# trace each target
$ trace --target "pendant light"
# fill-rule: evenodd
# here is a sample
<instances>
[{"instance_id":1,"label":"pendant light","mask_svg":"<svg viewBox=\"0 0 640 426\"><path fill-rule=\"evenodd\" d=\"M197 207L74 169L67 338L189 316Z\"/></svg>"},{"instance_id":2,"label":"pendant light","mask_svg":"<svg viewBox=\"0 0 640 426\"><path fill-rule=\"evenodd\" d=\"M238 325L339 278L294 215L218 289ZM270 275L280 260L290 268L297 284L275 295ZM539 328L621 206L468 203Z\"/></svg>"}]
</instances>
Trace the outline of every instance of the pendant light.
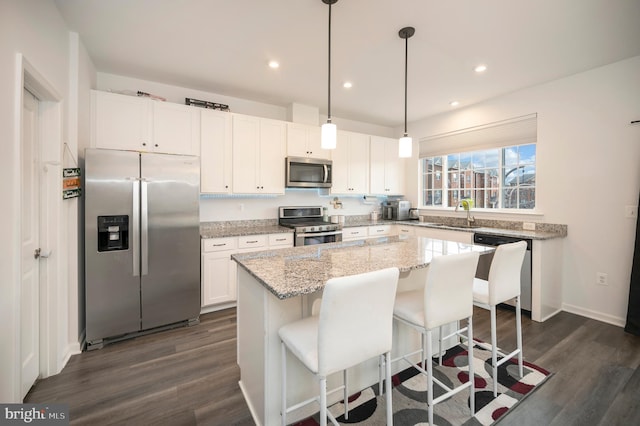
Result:
<instances>
[{"instance_id":1,"label":"pendant light","mask_svg":"<svg viewBox=\"0 0 640 426\"><path fill-rule=\"evenodd\" d=\"M327 122L322 125L321 130L321 149L336 149L337 130L336 125L331 122L331 6L339 0L322 0L322 2L329 5L328 32L328 105Z\"/></svg>"},{"instance_id":2,"label":"pendant light","mask_svg":"<svg viewBox=\"0 0 640 426\"><path fill-rule=\"evenodd\" d=\"M408 158L412 156L412 138L408 136L407 129L407 79L408 57L408 39L413 36L415 32L415 28L411 27L404 27L399 32L399 37L405 40L405 81L404 94L405 98L404 107L404 135L399 140L399 158Z\"/></svg>"}]
</instances>

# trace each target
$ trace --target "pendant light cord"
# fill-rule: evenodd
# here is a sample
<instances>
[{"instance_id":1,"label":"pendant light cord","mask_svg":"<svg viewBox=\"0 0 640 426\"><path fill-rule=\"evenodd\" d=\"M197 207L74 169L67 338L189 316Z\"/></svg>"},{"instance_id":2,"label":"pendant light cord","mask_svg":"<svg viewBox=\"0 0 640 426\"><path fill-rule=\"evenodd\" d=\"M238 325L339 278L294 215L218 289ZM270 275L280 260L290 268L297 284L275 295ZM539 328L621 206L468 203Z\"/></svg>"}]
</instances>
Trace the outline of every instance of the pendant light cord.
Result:
<instances>
[{"instance_id":1,"label":"pendant light cord","mask_svg":"<svg viewBox=\"0 0 640 426\"><path fill-rule=\"evenodd\" d=\"M331 122L331 3L329 3L328 29L328 109L327 122Z\"/></svg>"},{"instance_id":2,"label":"pendant light cord","mask_svg":"<svg viewBox=\"0 0 640 426\"><path fill-rule=\"evenodd\" d=\"M408 59L408 38L409 37L405 38L405 88L404 92L405 96L404 111L404 135L406 138L407 134L407 93Z\"/></svg>"}]
</instances>

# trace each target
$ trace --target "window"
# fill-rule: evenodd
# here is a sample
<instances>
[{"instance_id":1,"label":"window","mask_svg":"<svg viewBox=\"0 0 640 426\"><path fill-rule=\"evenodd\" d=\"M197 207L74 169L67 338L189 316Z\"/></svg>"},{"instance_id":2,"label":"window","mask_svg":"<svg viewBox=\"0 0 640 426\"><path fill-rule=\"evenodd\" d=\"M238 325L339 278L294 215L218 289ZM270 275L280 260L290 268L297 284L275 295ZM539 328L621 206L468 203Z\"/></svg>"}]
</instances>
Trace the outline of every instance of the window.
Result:
<instances>
[{"instance_id":1,"label":"window","mask_svg":"<svg viewBox=\"0 0 640 426\"><path fill-rule=\"evenodd\" d=\"M424 138L420 140L421 193L420 198L421 206L444 207L455 207L464 198L471 198L474 202L474 207L482 209L507 209L530 210L536 207L536 166L537 114L519 117Z\"/></svg>"},{"instance_id":2,"label":"window","mask_svg":"<svg viewBox=\"0 0 640 426\"><path fill-rule=\"evenodd\" d=\"M496 209L533 209L535 205L535 189L536 171L535 164L536 144L527 144L505 147L453 153L444 155L421 158L422 182L421 204L425 206L454 207L464 198L473 198L475 208ZM440 178L441 174L446 171L447 178L444 183Z\"/></svg>"}]
</instances>

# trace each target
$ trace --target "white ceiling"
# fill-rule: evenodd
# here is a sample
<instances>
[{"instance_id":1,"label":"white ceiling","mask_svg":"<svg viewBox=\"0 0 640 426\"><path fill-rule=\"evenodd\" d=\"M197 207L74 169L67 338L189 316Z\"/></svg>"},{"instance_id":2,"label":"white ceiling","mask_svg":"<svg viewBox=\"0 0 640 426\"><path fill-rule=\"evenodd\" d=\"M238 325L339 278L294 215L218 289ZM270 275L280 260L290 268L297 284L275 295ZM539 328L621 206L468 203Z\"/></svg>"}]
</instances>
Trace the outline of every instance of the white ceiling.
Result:
<instances>
[{"instance_id":1,"label":"white ceiling","mask_svg":"<svg viewBox=\"0 0 640 426\"><path fill-rule=\"evenodd\" d=\"M332 8L332 116L389 126L400 126L404 118L404 63L405 43L397 34L402 27L414 26L417 33L409 39L408 120L412 121L450 110L449 101L457 99L461 107L523 88L635 56L640 55L640 0L339 0ZM328 6L320 0L54 0L72 30L78 32L98 71L133 77L285 106L293 102L317 106L326 115L327 99L327 42ZM484 74L474 74L473 67L484 62L489 68ZM278 70L270 69L267 64L273 58L282 64ZM353 88L347 90L341 87L345 80L353 81Z\"/></svg>"}]
</instances>

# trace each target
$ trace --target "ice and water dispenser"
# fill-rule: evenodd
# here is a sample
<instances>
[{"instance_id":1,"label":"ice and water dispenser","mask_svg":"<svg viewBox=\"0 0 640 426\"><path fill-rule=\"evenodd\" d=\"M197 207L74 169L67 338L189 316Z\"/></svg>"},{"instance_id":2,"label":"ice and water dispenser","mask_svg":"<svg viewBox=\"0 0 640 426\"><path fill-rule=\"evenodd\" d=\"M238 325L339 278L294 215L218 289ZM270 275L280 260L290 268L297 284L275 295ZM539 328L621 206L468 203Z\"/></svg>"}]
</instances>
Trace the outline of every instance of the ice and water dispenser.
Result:
<instances>
[{"instance_id":1,"label":"ice and water dispenser","mask_svg":"<svg viewBox=\"0 0 640 426\"><path fill-rule=\"evenodd\" d=\"M128 231L129 225L129 215L119 215L117 216L98 216L98 251L101 252L110 251L127 250L129 241L128 242L129 235Z\"/></svg>"}]
</instances>

